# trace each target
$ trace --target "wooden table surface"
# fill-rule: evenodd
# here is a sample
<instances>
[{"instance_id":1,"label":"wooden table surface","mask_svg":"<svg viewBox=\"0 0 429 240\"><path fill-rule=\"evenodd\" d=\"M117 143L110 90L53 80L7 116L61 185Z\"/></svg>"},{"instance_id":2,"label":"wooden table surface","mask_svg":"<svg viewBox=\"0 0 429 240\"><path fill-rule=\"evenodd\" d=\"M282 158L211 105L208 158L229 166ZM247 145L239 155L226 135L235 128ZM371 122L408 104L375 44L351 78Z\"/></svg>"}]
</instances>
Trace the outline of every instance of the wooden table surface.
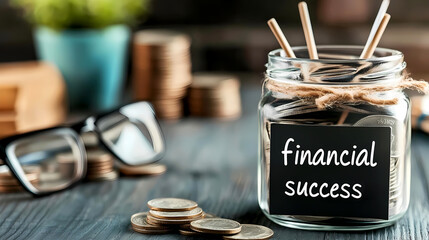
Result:
<instances>
[{"instance_id":1,"label":"wooden table surface","mask_svg":"<svg viewBox=\"0 0 429 240\"><path fill-rule=\"evenodd\" d=\"M147 210L146 201L159 197L178 197L196 200L205 211L219 216L237 220L242 223L253 223L266 225L275 231L274 239L429 239L429 136L422 133L413 133L413 138L411 203L407 214L391 227L372 231L360 232L321 232L290 229L274 224L265 217L259 208L257 201L257 120L256 111L261 89L257 85L243 86L243 95L244 113L241 119L234 121L220 121L188 118L175 123L162 123L167 142L168 152L162 162L168 166L168 172L161 176L138 178L122 177L114 182L85 182L70 190L36 200L26 193L0 195L0 239L169 239L188 239L178 234L152 236L136 233L131 230L130 217L133 213Z\"/></svg>"}]
</instances>

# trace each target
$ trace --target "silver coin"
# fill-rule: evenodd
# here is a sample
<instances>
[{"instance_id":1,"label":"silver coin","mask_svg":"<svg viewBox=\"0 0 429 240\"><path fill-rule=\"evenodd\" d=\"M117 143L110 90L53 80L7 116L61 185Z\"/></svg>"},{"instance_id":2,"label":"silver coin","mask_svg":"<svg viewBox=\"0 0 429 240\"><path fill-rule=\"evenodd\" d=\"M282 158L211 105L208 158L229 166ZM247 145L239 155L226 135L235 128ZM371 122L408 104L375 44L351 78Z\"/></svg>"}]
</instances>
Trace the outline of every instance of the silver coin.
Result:
<instances>
[{"instance_id":1,"label":"silver coin","mask_svg":"<svg viewBox=\"0 0 429 240\"><path fill-rule=\"evenodd\" d=\"M274 234L274 232L269 228L263 226L250 224L242 224L241 232L235 235L227 236L222 237L225 239L232 240L265 240L271 238Z\"/></svg>"},{"instance_id":2,"label":"silver coin","mask_svg":"<svg viewBox=\"0 0 429 240\"><path fill-rule=\"evenodd\" d=\"M132 229L136 232L144 234L166 234L171 232L174 230L168 229L148 229L140 228L132 226Z\"/></svg>"},{"instance_id":3,"label":"silver coin","mask_svg":"<svg viewBox=\"0 0 429 240\"><path fill-rule=\"evenodd\" d=\"M354 124L354 126L377 127L391 127L391 157L397 157L401 155L401 150L405 143L404 126L402 122L398 119L394 117L386 115L372 115L361 119Z\"/></svg>"},{"instance_id":4,"label":"silver coin","mask_svg":"<svg viewBox=\"0 0 429 240\"><path fill-rule=\"evenodd\" d=\"M217 218L209 218L205 219L202 219L191 222L191 230L203 233L216 234L223 234L227 235L232 234L236 234L240 232L241 230L241 224L235 221L229 219Z\"/></svg>"},{"instance_id":5,"label":"silver coin","mask_svg":"<svg viewBox=\"0 0 429 240\"><path fill-rule=\"evenodd\" d=\"M179 233L182 235L187 236L201 236L201 233L190 230L187 230L179 229Z\"/></svg>"},{"instance_id":6,"label":"silver coin","mask_svg":"<svg viewBox=\"0 0 429 240\"><path fill-rule=\"evenodd\" d=\"M177 198L157 198L159 199L154 199L150 200L147 204L148 206L151 210L168 211L186 211L191 210L197 207L199 205L195 202L190 200Z\"/></svg>"},{"instance_id":7,"label":"silver coin","mask_svg":"<svg viewBox=\"0 0 429 240\"><path fill-rule=\"evenodd\" d=\"M137 213L131 216L131 224L133 228L136 228L150 230L163 230L170 229L166 226L158 225L152 225L148 223L146 219L147 219L148 212L140 212L142 213Z\"/></svg>"},{"instance_id":8,"label":"silver coin","mask_svg":"<svg viewBox=\"0 0 429 240\"><path fill-rule=\"evenodd\" d=\"M152 216L149 211L149 213L146 220L149 224L153 224L157 225L161 224L162 226L163 224L170 225L181 225L188 224L191 222L202 218L202 216L197 216L193 218L178 219L174 219L160 218Z\"/></svg>"},{"instance_id":9,"label":"silver coin","mask_svg":"<svg viewBox=\"0 0 429 240\"><path fill-rule=\"evenodd\" d=\"M185 219L194 218L199 216L202 215L203 212L201 208L197 207L197 208L187 211L167 212L162 211L152 210L149 211L152 216L159 218L172 219L176 219L180 220L181 219Z\"/></svg>"}]
</instances>

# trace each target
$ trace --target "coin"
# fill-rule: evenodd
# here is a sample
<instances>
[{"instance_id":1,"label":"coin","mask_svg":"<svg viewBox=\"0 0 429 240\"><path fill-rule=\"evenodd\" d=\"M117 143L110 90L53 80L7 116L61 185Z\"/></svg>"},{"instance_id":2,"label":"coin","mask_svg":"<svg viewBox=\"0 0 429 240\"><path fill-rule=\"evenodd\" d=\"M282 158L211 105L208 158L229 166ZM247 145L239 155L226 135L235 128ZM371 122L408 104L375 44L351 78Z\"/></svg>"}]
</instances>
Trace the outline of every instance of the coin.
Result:
<instances>
[{"instance_id":1,"label":"coin","mask_svg":"<svg viewBox=\"0 0 429 240\"><path fill-rule=\"evenodd\" d=\"M194 218L202 215L203 212L201 208L197 207L197 208L187 211L167 212L163 211L151 210L149 211L150 215L151 215L158 218L172 219L176 219L180 220L181 219L185 219Z\"/></svg>"},{"instance_id":2,"label":"coin","mask_svg":"<svg viewBox=\"0 0 429 240\"><path fill-rule=\"evenodd\" d=\"M191 229L195 231L203 233L218 234L222 234L226 235L235 234L239 233L241 231L241 227L240 223L237 222L229 219L217 218L208 218L206 219L202 219L191 222Z\"/></svg>"},{"instance_id":3,"label":"coin","mask_svg":"<svg viewBox=\"0 0 429 240\"><path fill-rule=\"evenodd\" d=\"M96 150L92 150L87 152L87 157L88 163L98 162L111 161L112 161L112 155L107 152L98 149Z\"/></svg>"},{"instance_id":4,"label":"coin","mask_svg":"<svg viewBox=\"0 0 429 240\"><path fill-rule=\"evenodd\" d=\"M193 76L193 82L191 86L191 88L202 89L212 91L215 89L218 89L224 87L224 88L237 87L239 86L239 82L235 76L226 74L201 73L195 73Z\"/></svg>"},{"instance_id":5,"label":"coin","mask_svg":"<svg viewBox=\"0 0 429 240\"><path fill-rule=\"evenodd\" d=\"M156 175L164 173L167 169L168 168L164 165L160 164L146 164L148 165L138 166L131 166L121 165L119 166L119 170L122 174L127 175Z\"/></svg>"},{"instance_id":6,"label":"coin","mask_svg":"<svg viewBox=\"0 0 429 240\"><path fill-rule=\"evenodd\" d=\"M118 178L118 173L115 171L110 171L112 172L105 173L98 175L90 175L86 177L90 180L100 181L107 180L114 180Z\"/></svg>"},{"instance_id":7,"label":"coin","mask_svg":"<svg viewBox=\"0 0 429 240\"><path fill-rule=\"evenodd\" d=\"M404 140L405 142L404 129L404 124L398 119L394 117L386 115L372 115L361 119L354 124L354 126L377 127L391 127L391 156L396 157L401 155L401 149L403 149L405 145Z\"/></svg>"},{"instance_id":8,"label":"coin","mask_svg":"<svg viewBox=\"0 0 429 240\"><path fill-rule=\"evenodd\" d=\"M201 216L197 216L193 218L181 219L175 219L159 218L151 215L150 212L149 213L147 216L147 222L151 224L159 224L176 225L180 225L187 224L195 220L201 219L203 217Z\"/></svg>"},{"instance_id":9,"label":"coin","mask_svg":"<svg viewBox=\"0 0 429 240\"><path fill-rule=\"evenodd\" d=\"M191 223L186 223L188 224L183 224L179 226L180 229L185 230L191 231L190 224Z\"/></svg>"},{"instance_id":10,"label":"coin","mask_svg":"<svg viewBox=\"0 0 429 240\"><path fill-rule=\"evenodd\" d=\"M193 231L186 230L180 229L179 228L179 232L181 235L188 236L201 236L201 233Z\"/></svg>"},{"instance_id":11,"label":"coin","mask_svg":"<svg viewBox=\"0 0 429 240\"><path fill-rule=\"evenodd\" d=\"M197 203L191 200L176 198L157 198L159 199L154 199L150 200L147 204L148 206L151 210L168 211L186 211L191 210L197 207L198 205Z\"/></svg>"},{"instance_id":12,"label":"coin","mask_svg":"<svg viewBox=\"0 0 429 240\"><path fill-rule=\"evenodd\" d=\"M4 193L19 192L23 191L24 189L20 186L1 186L0 188L0 192Z\"/></svg>"},{"instance_id":13,"label":"coin","mask_svg":"<svg viewBox=\"0 0 429 240\"><path fill-rule=\"evenodd\" d=\"M118 175L114 168L114 161L113 156L109 153L99 148L94 148L87 151L87 169L86 178L89 180L100 181L109 180L113 180L117 179Z\"/></svg>"},{"instance_id":14,"label":"coin","mask_svg":"<svg viewBox=\"0 0 429 240\"><path fill-rule=\"evenodd\" d=\"M93 173L102 173L111 172L113 170L113 166L109 165L111 166L107 166L93 167L88 167L87 170L88 172Z\"/></svg>"},{"instance_id":15,"label":"coin","mask_svg":"<svg viewBox=\"0 0 429 240\"><path fill-rule=\"evenodd\" d=\"M150 229L152 230L142 228L132 227L132 229L136 232L146 234L165 234L170 232L173 230L167 229Z\"/></svg>"},{"instance_id":16,"label":"coin","mask_svg":"<svg viewBox=\"0 0 429 240\"><path fill-rule=\"evenodd\" d=\"M0 192L3 193L8 193L19 192L24 191L24 189L19 182L12 173L7 166L1 166L0 169ZM30 183L34 186L38 184L40 176L40 172L41 170L40 166L30 165L26 165L22 167L25 173L25 176Z\"/></svg>"},{"instance_id":17,"label":"coin","mask_svg":"<svg viewBox=\"0 0 429 240\"><path fill-rule=\"evenodd\" d=\"M85 147L85 148L89 149L98 147L99 143L98 138L96 134L97 133L91 132L82 132L80 135L84 143Z\"/></svg>"},{"instance_id":18,"label":"coin","mask_svg":"<svg viewBox=\"0 0 429 240\"><path fill-rule=\"evenodd\" d=\"M135 98L142 100L150 100L153 104L158 118L173 120L182 117L184 113L182 100L186 95L187 89L191 82L190 38L184 34L167 31L146 30L139 31L134 35L133 52L133 87Z\"/></svg>"},{"instance_id":19,"label":"coin","mask_svg":"<svg viewBox=\"0 0 429 240\"><path fill-rule=\"evenodd\" d=\"M242 224L241 227L241 232L235 235L227 236L222 237L225 239L232 240L263 240L271 238L273 236L274 232L270 229L266 227L258 225L250 224Z\"/></svg>"},{"instance_id":20,"label":"coin","mask_svg":"<svg viewBox=\"0 0 429 240\"><path fill-rule=\"evenodd\" d=\"M197 73L193 75L193 80L189 91L188 104L191 115L202 117L207 117L227 119L235 119L241 115L241 103L239 87L240 85L238 79L234 76L218 74Z\"/></svg>"},{"instance_id":21,"label":"coin","mask_svg":"<svg viewBox=\"0 0 429 240\"><path fill-rule=\"evenodd\" d=\"M152 225L148 223L147 223L146 219L148 214L148 212L140 212L142 213L137 213L131 216L131 223L133 227L150 230L162 230L169 229L168 227L160 225Z\"/></svg>"},{"instance_id":22,"label":"coin","mask_svg":"<svg viewBox=\"0 0 429 240\"><path fill-rule=\"evenodd\" d=\"M8 175L4 175L0 177L0 185L18 185L20 184L18 180L15 177L11 175L7 176ZM39 179L39 174L31 173L27 174L25 174L28 181L32 182L34 181L38 181Z\"/></svg>"}]
</instances>

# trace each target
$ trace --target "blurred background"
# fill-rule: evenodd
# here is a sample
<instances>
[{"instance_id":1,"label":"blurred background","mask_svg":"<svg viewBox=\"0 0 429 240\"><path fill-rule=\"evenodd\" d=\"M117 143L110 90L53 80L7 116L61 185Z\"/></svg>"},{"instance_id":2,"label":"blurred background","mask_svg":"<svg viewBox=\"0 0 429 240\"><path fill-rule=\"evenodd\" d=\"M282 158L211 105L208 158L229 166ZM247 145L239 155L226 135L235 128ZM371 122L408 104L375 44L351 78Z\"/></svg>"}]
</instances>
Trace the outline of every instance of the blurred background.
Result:
<instances>
[{"instance_id":1,"label":"blurred background","mask_svg":"<svg viewBox=\"0 0 429 240\"><path fill-rule=\"evenodd\" d=\"M132 30L158 28L177 30L189 34L192 39L192 71L239 71L260 73L264 72L267 52L279 46L265 23L271 16L276 18L292 46L305 45L304 37L302 31L297 6L298 1L219 0L215 1L183 0L179 1L171 0L152 0L150 4L148 15L143 15L140 22ZM351 44L364 45L381 1L363 0L312 0L307 2L309 7L317 44ZM429 50L429 1L421 0L395 0L390 3L389 13L393 16L380 45L404 51L410 72L421 75L426 75L425 58ZM0 0L0 61L4 62L36 59L32 33L32 25L28 24L22 17L22 12L15 8L11 7L8 0Z\"/></svg>"},{"instance_id":2,"label":"blurred background","mask_svg":"<svg viewBox=\"0 0 429 240\"><path fill-rule=\"evenodd\" d=\"M215 1L185 0L91 0L0 0L0 136L58 124L66 119L68 110L80 112L88 110L94 112L110 109L125 101L138 100L149 100L154 106L159 118L178 119L189 115L208 117L237 119L241 113L239 85L262 82L268 52L280 47L267 25L267 19L276 18L292 46L306 45L297 7L298 1L219 0ZM330 44L364 45L381 2L369 0L310 0L308 4L317 45ZM379 46L396 49L404 52L409 71L415 79L429 79L429 70L426 59L429 52L429 2L422 0L393 0L388 10L392 18ZM44 114L37 124L36 118ZM39 102L39 96L45 96Z\"/></svg>"}]
</instances>

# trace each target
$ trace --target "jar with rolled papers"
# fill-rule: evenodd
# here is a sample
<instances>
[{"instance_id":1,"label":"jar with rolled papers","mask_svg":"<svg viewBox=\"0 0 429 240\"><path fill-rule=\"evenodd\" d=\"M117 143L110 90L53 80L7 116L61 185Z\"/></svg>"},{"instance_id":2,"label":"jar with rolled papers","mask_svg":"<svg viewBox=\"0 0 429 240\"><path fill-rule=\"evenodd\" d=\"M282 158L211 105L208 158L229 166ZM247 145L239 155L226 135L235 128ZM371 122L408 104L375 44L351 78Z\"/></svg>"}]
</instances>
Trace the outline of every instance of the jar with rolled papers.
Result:
<instances>
[{"instance_id":1,"label":"jar with rolled papers","mask_svg":"<svg viewBox=\"0 0 429 240\"><path fill-rule=\"evenodd\" d=\"M364 59L358 58L363 48L355 46L318 46L317 51L322 59L309 59L307 48L303 47L292 48L297 58L286 58L285 51L279 49L269 53L266 74L259 106L259 164L258 187L259 205L267 217L279 224L295 228L325 230L360 230L380 228L392 224L405 213L409 205L410 187L410 99L403 93L402 89L427 90L427 82L409 79L405 73L404 57L401 52L377 47L372 58Z\"/></svg>"}]
</instances>

